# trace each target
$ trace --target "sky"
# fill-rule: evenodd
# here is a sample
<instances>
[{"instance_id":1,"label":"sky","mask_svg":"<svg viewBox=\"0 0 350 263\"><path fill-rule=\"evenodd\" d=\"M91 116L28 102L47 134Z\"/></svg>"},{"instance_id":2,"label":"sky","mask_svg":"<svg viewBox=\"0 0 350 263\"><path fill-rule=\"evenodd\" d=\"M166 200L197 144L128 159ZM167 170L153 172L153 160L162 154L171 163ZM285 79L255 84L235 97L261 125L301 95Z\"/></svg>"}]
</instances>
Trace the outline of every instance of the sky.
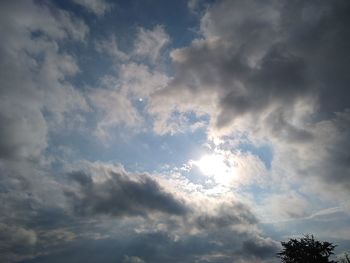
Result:
<instances>
[{"instance_id":1,"label":"sky","mask_svg":"<svg viewBox=\"0 0 350 263\"><path fill-rule=\"evenodd\" d=\"M256 263L279 262L275 255L281 248L280 242L312 233L318 240L336 243L335 255L350 251L350 16L350 2L345 0L325 1L247 0L12 0L0 2L0 254L1 262L39 262L202 263Z\"/></svg>"}]
</instances>

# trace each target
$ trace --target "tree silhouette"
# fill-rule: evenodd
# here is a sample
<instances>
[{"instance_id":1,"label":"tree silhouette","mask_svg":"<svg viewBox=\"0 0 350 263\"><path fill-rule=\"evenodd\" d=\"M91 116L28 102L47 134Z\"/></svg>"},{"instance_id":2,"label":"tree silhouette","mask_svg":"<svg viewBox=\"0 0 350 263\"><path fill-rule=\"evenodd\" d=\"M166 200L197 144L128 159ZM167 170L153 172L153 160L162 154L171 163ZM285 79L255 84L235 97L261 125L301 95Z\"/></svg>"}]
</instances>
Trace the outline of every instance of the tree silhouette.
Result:
<instances>
[{"instance_id":1,"label":"tree silhouette","mask_svg":"<svg viewBox=\"0 0 350 263\"><path fill-rule=\"evenodd\" d=\"M313 235L306 235L299 240L297 239L291 239L287 242L281 242L283 248L281 252L277 253L277 256L281 259L283 263L335 263L337 262L329 259L329 258L333 253L335 247L332 243L326 242L322 242L315 240Z\"/></svg>"},{"instance_id":2,"label":"tree silhouette","mask_svg":"<svg viewBox=\"0 0 350 263\"><path fill-rule=\"evenodd\" d=\"M350 257L348 253L344 253L344 255L342 258L341 257L339 262L342 263L350 263Z\"/></svg>"}]
</instances>

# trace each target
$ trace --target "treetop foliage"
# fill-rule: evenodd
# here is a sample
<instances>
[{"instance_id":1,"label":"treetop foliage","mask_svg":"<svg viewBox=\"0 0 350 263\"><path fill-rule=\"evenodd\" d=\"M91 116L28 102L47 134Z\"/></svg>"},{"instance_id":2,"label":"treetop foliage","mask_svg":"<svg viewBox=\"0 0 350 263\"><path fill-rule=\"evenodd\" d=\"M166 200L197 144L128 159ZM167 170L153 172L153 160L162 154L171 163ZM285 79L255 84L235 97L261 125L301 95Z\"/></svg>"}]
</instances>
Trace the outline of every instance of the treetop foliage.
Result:
<instances>
[{"instance_id":1,"label":"treetop foliage","mask_svg":"<svg viewBox=\"0 0 350 263\"><path fill-rule=\"evenodd\" d=\"M327 242L322 242L315 240L313 235L306 235L302 238L298 239L291 239L287 242L281 242L283 248L281 252L277 253L277 256L281 259L283 263L336 263L336 261L330 260L329 257L334 254L333 251L336 246L331 243Z\"/></svg>"}]
</instances>

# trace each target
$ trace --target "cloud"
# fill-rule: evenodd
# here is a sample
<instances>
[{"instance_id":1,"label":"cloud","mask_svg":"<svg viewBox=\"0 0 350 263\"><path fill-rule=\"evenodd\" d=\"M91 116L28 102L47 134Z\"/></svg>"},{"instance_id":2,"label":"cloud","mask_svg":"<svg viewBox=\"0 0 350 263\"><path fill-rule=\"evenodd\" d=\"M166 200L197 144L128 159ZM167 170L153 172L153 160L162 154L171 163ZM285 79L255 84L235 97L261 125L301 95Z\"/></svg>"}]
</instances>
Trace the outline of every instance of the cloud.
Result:
<instances>
[{"instance_id":1,"label":"cloud","mask_svg":"<svg viewBox=\"0 0 350 263\"><path fill-rule=\"evenodd\" d=\"M257 224L258 220L255 216L250 210L249 207L241 203L235 202L230 203L226 203L220 204L211 211L207 213L199 213L197 217L195 217L195 226L199 229L201 229L205 231L221 229L233 227L250 226Z\"/></svg>"},{"instance_id":2,"label":"cloud","mask_svg":"<svg viewBox=\"0 0 350 263\"><path fill-rule=\"evenodd\" d=\"M278 22L278 11L274 5L263 5L253 1L243 3L239 1L222 1L213 5L201 19L201 31L204 38L194 40L191 46L173 51L171 56L178 69L173 81L170 85L168 90L159 93L160 97L172 95L174 102L168 105L169 110L187 110L191 108L200 116L203 110L210 113L212 127L219 129L227 127L234 121L244 117L255 117L266 111L272 111L279 105L293 104L292 100L307 91L303 73L303 63L300 58L286 52L277 46L278 36L277 26ZM230 13L241 10L233 16L226 16L225 13ZM185 100L190 96L192 100ZM160 103L155 94L155 99Z\"/></svg>"},{"instance_id":3,"label":"cloud","mask_svg":"<svg viewBox=\"0 0 350 263\"><path fill-rule=\"evenodd\" d=\"M119 61L119 60L123 61L128 59L128 55L119 49L117 42L116 36L115 35L111 35L110 38L103 40L97 41L95 44L96 50L101 53L105 53L108 55L112 56L115 60Z\"/></svg>"},{"instance_id":4,"label":"cloud","mask_svg":"<svg viewBox=\"0 0 350 263\"><path fill-rule=\"evenodd\" d=\"M68 12L58 9L53 6L30 1L13 1L1 3L1 25L0 33L4 39L0 44L0 77L1 81L0 90L0 123L1 127L0 154L1 191L0 196L2 214L0 218L2 231L1 242L1 258L9 262L20 260L31 257L37 253L37 249L42 247L42 236L38 229L45 228L48 220L52 226L60 220L55 221L49 211L57 211L56 218L63 211L64 199L60 185L47 171L50 158L45 153L49 145L49 139L53 129L67 125L67 115L74 119L69 113L87 111L88 107L84 95L71 84L69 79L76 75L80 70L74 57L59 45L63 41L69 41L78 45L84 42L89 31L85 23Z\"/></svg>"},{"instance_id":5,"label":"cloud","mask_svg":"<svg viewBox=\"0 0 350 263\"><path fill-rule=\"evenodd\" d=\"M158 90L162 89L168 85L170 78L167 74L159 69L145 63L141 63L140 58L145 59L152 64L159 60L163 50L170 40L163 26L159 25L150 30L140 28L134 40L134 49L128 54L119 49L115 35L111 35L108 39L97 41L94 46L98 52L107 54L113 58L113 65L115 69L113 74L103 76L100 80L100 87L96 90L92 90L89 94L90 101L93 107L100 113L100 117L98 121L96 134L102 139L110 138L108 129L123 125L129 128L142 127L145 115L149 115L151 111L147 106L151 95Z\"/></svg>"},{"instance_id":6,"label":"cloud","mask_svg":"<svg viewBox=\"0 0 350 263\"><path fill-rule=\"evenodd\" d=\"M167 86L171 78L163 72L157 70L153 70L145 64L140 64L133 62L129 62L131 63L126 63L120 66L119 77L122 90L133 98L138 98L147 99L155 92L162 89Z\"/></svg>"},{"instance_id":7,"label":"cloud","mask_svg":"<svg viewBox=\"0 0 350 263\"><path fill-rule=\"evenodd\" d=\"M1 63L1 83L0 95L2 99L0 119L2 128L0 146L1 158L36 158L47 146L48 123L43 113L45 111L51 113L55 122L62 122L64 113L74 109L86 109L87 105L83 96L67 82L66 78L77 73L79 69L73 57L58 49L57 42L65 38L82 41L89 30L82 21L75 18L65 11L59 10L53 14L48 7L35 5L32 1L20 2L13 1L2 4L2 22L1 35L7 40L0 43Z\"/></svg>"},{"instance_id":8,"label":"cloud","mask_svg":"<svg viewBox=\"0 0 350 263\"><path fill-rule=\"evenodd\" d=\"M309 215L311 208L309 203L306 198L297 193L293 192L291 190L286 193L276 194L271 194L265 199L261 205L265 215L264 216L268 221L272 221L287 220L294 219L303 218Z\"/></svg>"},{"instance_id":9,"label":"cloud","mask_svg":"<svg viewBox=\"0 0 350 263\"><path fill-rule=\"evenodd\" d=\"M100 111L101 116L97 125L96 133L99 138L104 139L110 138L109 137L108 129L115 127L118 125L124 125L128 127L137 127L141 125L142 119L140 115L137 110L129 99L125 95L121 94L119 90L102 89L98 89L93 91L89 95L92 104L96 109Z\"/></svg>"},{"instance_id":10,"label":"cloud","mask_svg":"<svg viewBox=\"0 0 350 263\"><path fill-rule=\"evenodd\" d=\"M110 137L110 129L119 126L124 126L129 129L133 128L133 132L138 132L137 128L141 130L145 124L145 115L148 109L143 109L143 103L147 104L152 93L165 87L169 81L169 77L161 71L151 69L146 65L133 62L127 62L121 64L117 63L118 71L113 75L107 75L101 78L101 83L100 88L89 91L89 98L92 106L96 109L96 113L99 115L96 133L99 138L106 139Z\"/></svg>"},{"instance_id":11,"label":"cloud","mask_svg":"<svg viewBox=\"0 0 350 263\"><path fill-rule=\"evenodd\" d=\"M20 1L12 1L7 3L3 3L2 13L2 22L4 23L3 32L8 34L9 38L1 45L11 49L22 48L24 43L25 42L29 42L30 33L42 33L54 39L61 39L70 37L76 40L84 40L89 30L85 23L81 20L73 16L67 11L56 9L56 12L52 12L48 6L42 5L37 5L32 1L27 1L23 3ZM16 40L22 40L15 44ZM15 14L17 19L13 19ZM14 45L9 45L11 43Z\"/></svg>"},{"instance_id":12,"label":"cloud","mask_svg":"<svg viewBox=\"0 0 350 263\"><path fill-rule=\"evenodd\" d=\"M1 222L15 228L37 233L29 223L37 214L41 214L43 207L49 207L53 210L61 208L63 197L61 190L57 183L48 172L49 157L44 152L48 149L50 133L58 126L65 126L68 113L88 110L88 106L82 93L73 87L68 80L78 72L79 68L74 58L63 49L59 48L59 43L64 40L82 43L89 31L85 23L65 11L31 1L13 1L1 3L1 34L5 40L0 43L0 52L1 56L0 65L1 70L0 77L1 81L0 94L1 101L0 110L1 139L0 137L1 209L4 213L1 217ZM27 233L23 230L19 233Z\"/></svg>"},{"instance_id":13,"label":"cloud","mask_svg":"<svg viewBox=\"0 0 350 263\"><path fill-rule=\"evenodd\" d=\"M258 238L254 239L246 240L243 244L242 249L242 253L246 254L247 256L256 260L257 259L263 259L270 258L272 254L273 255L277 253L276 252L279 248L278 243L275 241L271 239L267 238L266 239L262 238Z\"/></svg>"},{"instance_id":14,"label":"cloud","mask_svg":"<svg viewBox=\"0 0 350 263\"><path fill-rule=\"evenodd\" d=\"M138 257L133 257L135 256L129 257L130 256L125 256L123 262L124 263L143 263L146 262Z\"/></svg>"},{"instance_id":15,"label":"cloud","mask_svg":"<svg viewBox=\"0 0 350 263\"><path fill-rule=\"evenodd\" d=\"M75 3L83 7L90 12L91 12L98 16L102 16L103 15L107 12L111 10L112 6L108 1L102 0L71 0Z\"/></svg>"},{"instance_id":16,"label":"cloud","mask_svg":"<svg viewBox=\"0 0 350 263\"><path fill-rule=\"evenodd\" d=\"M303 187L304 191L318 192L322 191L325 196L330 195L334 197L338 194L339 201L348 194L349 178L349 169L348 154L346 150L348 146L349 136L348 130L349 122L349 112L347 111L336 113L334 118L321 121L309 126L308 129L314 138L301 144L286 143L280 142L275 146L276 153L275 157L277 158L274 162L277 171L291 175L291 174L309 181L307 185L309 188Z\"/></svg>"},{"instance_id":17,"label":"cloud","mask_svg":"<svg viewBox=\"0 0 350 263\"><path fill-rule=\"evenodd\" d=\"M37 239L36 236L35 232L31 230L27 230L22 228L14 228L3 226L2 227L3 238L9 232L11 232L11 241L15 246L28 245L33 245L35 244ZM11 244L7 243L9 244L7 245L13 245Z\"/></svg>"},{"instance_id":18,"label":"cloud","mask_svg":"<svg viewBox=\"0 0 350 263\"><path fill-rule=\"evenodd\" d=\"M22 158L37 156L46 148L47 126L40 112L35 110L28 114L23 114L21 109L17 110L18 112L10 111L4 108L0 117L0 121L3 128L0 133L2 140L0 140L0 157L5 159Z\"/></svg>"},{"instance_id":19,"label":"cloud","mask_svg":"<svg viewBox=\"0 0 350 263\"><path fill-rule=\"evenodd\" d=\"M17 258L34 258L30 262L41 262L58 258L71 258L71 251L75 251L78 258L97 258L104 253L106 262L118 260L142 260L146 262L179 262L190 262L211 257L211 262L224 262L252 257L247 255L242 256L242 250L256 249L255 258L262 260L267 255L259 252L259 248L264 247L268 251L273 251L276 245L260 234L257 226L258 220L248 205L225 195L220 197L209 197L205 194L195 192L191 194L181 190L175 192L176 187L162 182L157 175L135 173L126 171L120 166L100 162L90 163L85 161L75 164L66 163L65 176L51 177L46 174L42 177L30 176L30 181L22 183L21 190L15 184L11 190L12 196L1 194L2 199L6 198L7 208L2 207L6 215L11 214L11 218L2 218L2 222L16 222L15 228L24 228L25 240L31 240L24 251L5 250L10 262ZM94 255L79 255L78 251L87 250L92 243L99 252L95 250ZM30 239L28 233L35 233L35 239ZM246 247L242 246L245 241L249 243ZM20 190L24 195L19 198ZM15 208L15 213L8 212ZM0 185L5 186L4 181ZM127 259L125 255L131 255Z\"/></svg>"},{"instance_id":20,"label":"cloud","mask_svg":"<svg viewBox=\"0 0 350 263\"><path fill-rule=\"evenodd\" d=\"M26 252L31 251L37 242L37 238L36 233L32 230L23 228L19 226L13 225L8 225L1 223L0 226L0 244L2 244L0 248L0 253L4 262L9 262L13 259L21 260L21 257L16 255L17 254L25 253Z\"/></svg>"},{"instance_id":21,"label":"cloud","mask_svg":"<svg viewBox=\"0 0 350 263\"><path fill-rule=\"evenodd\" d=\"M80 193L71 192L67 192L67 195L72 197L72 201L75 202L74 209L77 213L90 215L101 214L116 216L146 216L154 212L159 212L176 215L182 215L186 213L188 209L185 204L160 186L156 181L146 174L133 174L127 173L121 169L113 169L107 170L101 166L101 173L104 173L104 178L98 175L98 170L95 177L90 174L83 171L77 171L69 174L70 179L79 183L80 187Z\"/></svg>"},{"instance_id":22,"label":"cloud","mask_svg":"<svg viewBox=\"0 0 350 263\"><path fill-rule=\"evenodd\" d=\"M160 59L161 52L164 48L170 41L170 37L168 35L165 31L163 26L157 24L153 29L149 29L139 28L139 30L135 40L133 53L141 58L146 58L152 63L154 63Z\"/></svg>"},{"instance_id":23,"label":"cloud","mask_svg":"<svg viewBox=\"0 0 350 263\"><path fill-rule=\"evenodd\" d=\"M199 31L202 35L194 40L190 46L173 50L170 55L175 65L175 76L166 88L153 93L148 110L155 118L154 127L169 127L173 122L171 117L175 114L180 116L190 112L199 119L205 116L209 117L208 134L213 138L246 134L254 143L264 139L275 149L273 166L274 174L282 171L297 178L307 175L332 185L344 185L343 189L348 189L349 169L346 153L338 142L349 142L349 135L343 130L338 130L339 125L347 126L348 109L350 105L345 87L348 82L346 51L343 44L349 42L349 35L346 26L348 21L343 10L348 10L349 5L342 1L324 3L320 6L313 1L306 3L243 1L219 1L207 8L201 19ZM324 130L339 136L326 138L321 135ZM154 129L161 134L170 132L170 129Z\"/></svg>"},{"instance_id":24,"label":"cloud","mask_svg":"<svg viewBox=\"0 0 350 263\"><path fill-rule=\"evenodd\" d=\"M161 91L160 96L171 95L178 99L168 107L185 108L190 107L185 99L181 104L181 99L189 94L194 96L193 107L203 108L201 97L206 93L208 97L216 97L211 101L217 106L208 109L214 126L220 129L242 118L253 118L262 121L276 110L287 115L296 103L309 97L317 97L317 93L323 94L325 87L318 86L319 80L315 79L315 71L321 71L320 67L330 65L326 63L316 63L306 53L302 45L306 46L306 41L297 46L297 32L286 23L289 18L288 8L293 4L289 4L284 9L284 4L278 5L272 1L268 4L263 4L256 1L221 1L210 7L202 18L200 31L203 37L193 41L191 46L175 50L171 54L174 62L178 64L178 70L172 83L167 91ZM302 20L293 24L301 31L301 27L305 25L304 31L313 33L315 28L324 20L328 19L335 24L319 31L323 35L336 29L336 23L342 23L343 17L335 18L340 10L340 4L325 6L330 12L322 12L317 16ZM312 3L293 7L295 12L309 11L312 7ZM280 125L295 129L299 128L285 120ZM337 47L327 43L323 48L336 51ZM310 45L320 44L310 40ZM234 12L233 16L223 15ZM319 52L319 48L311 52Z\"/></svg>"}]
</instances>

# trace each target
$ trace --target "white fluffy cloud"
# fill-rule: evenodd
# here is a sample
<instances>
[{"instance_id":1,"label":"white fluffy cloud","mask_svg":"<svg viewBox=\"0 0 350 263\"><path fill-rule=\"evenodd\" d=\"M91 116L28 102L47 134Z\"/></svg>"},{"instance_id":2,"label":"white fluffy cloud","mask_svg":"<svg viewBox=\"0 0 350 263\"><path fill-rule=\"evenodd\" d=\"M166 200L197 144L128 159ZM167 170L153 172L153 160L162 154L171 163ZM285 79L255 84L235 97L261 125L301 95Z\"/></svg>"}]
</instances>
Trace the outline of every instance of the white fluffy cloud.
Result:
<instances>
[{"instance_id":1,"label":"white fluffy cloud","mask_svg":"<svg viewBox=\"0 0 350 263\"><path fill-rule=\"evenodd\" d=\"M119 60L123 61L128 59L128 55L119 49L117 42L116 36L115 35L111 35L109 39L101 40L96 42L96 50L101 53L106 53L104 54L110 55L118 62Z\"/></svg>"},{"instance_id":2,"label":"white fluffy cloud","mask_svg":"<svg viewBox=\"0 0 350 263\"><path fill-rule=\"evenodd\" d=\"M85 8L96 15L101 16L103 15L111 9L112 5L105 0L73 0L75 3Z\"/></svg>"},{"instance_id":3,"label":"white fluffy cloud","mask_svg":"<svg viewBox=\"0 0 350 263\"><path fill-rule=\"evenodd\" d=\"M5 154L14 157L36 158L45 149L47 142L48 124L44 116L44 111L50 112L53 116L55 121L61 121L65 112L75 109L87 109L87 105L83 96L65 79L75 74L79 69L73 57L59 50L57 41L67 38L82 41L88 32L88 28L82 21L75 18L68 13L60 10L53 15L46 6L37 6L32 1L20 2L12 1L3 5L1 12L2 25L1 33L5 40L0 44L1 60L1 87L0 94L2 102L1 107L2 134L1 145L2 158Z\"/></svg>"},{"instance_id":4,"label":"white fluffy cloud","mask_svg":"<svg viewBox=\"0 0 350 263\"><path fill-rule=\"evenodd\" d=\"M101 87L88 93L93 106L100 112L100 116L97 126L97 135L101 138L107 139L110 136L108 130L119 125L124 125L127 127L142 130L144 123L144 117L145 111L137 107L139 105L143 103L148 103L151 94L165 87L169 81L169 77L160 71L152 70L146 65L133 62L129 62L118 65L118 71L115 76L104 76L101 80Z\"/></svg>"},{"instance_id":5,"label":"white fluffy cloud","mask_svg":"<svg viewBox=\"0 0 350 263\"><path fill-rule=\"evenodd\" d=\"M157 62L159 59L162 51L170 41L170 38L166 32L163 26L158 25L151 29L140 28L135 40L134 49L134 54L139 57L149 59L150 62L153 63Z\"/></svg>"},{"instance_id":6,"label":"white fluffy cloud","mask_svg":"<svg viewBox=\"0 0 350 263\"><path fill-rule=\"evenodd\" d=\"M128 127L141 127L142 119L138 112L131 102L127 97L122 95L118 90L106 90L100 89L89 94L93 105L98 108L97 109L101 111L101 117L97 125L97 135L102 139L107 139L109 135L108 129L115 127L118 125L125 125Z\"/></svg>"}]
</instances>

